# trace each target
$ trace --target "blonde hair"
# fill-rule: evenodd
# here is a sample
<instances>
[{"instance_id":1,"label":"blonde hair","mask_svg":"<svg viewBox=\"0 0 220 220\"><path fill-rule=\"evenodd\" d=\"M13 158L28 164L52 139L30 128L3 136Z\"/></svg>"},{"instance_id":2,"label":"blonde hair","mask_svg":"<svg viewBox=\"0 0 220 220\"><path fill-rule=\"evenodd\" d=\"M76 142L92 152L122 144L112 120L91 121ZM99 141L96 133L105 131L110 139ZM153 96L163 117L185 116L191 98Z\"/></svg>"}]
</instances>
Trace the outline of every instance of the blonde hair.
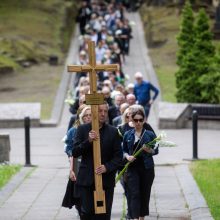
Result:
<instances>
[{"instance_id":1,"label":"blonde hair","mask_svg":"<svg viewBox=\"0 0 220 220\"><path fill-rule=\"evenodd\" d=\"M79 115L79 120L80 124L84 124L83 120L83 116L84 117L87 110L91 110L91 106L85 105L85 107L84 107Z\"/></svg>"},{"instance_id":2,"label":"blonde hair","mask_svg":"<svg viewBox=\"0 0 220 220\"><path fill-rule=\"evenodd\" d=\"M85 104L81 104L83 105L80 105L77 111L76 119L73 125L73 127L77 127L76 128L80 125L79 116L83 110L87 105Z\"/></svg>"},{"instance_id":3,"label":"blonde hair","mask_svg":"<svg viewBox=\"0 0 220 220\"><path fill-rule=\"evenodd\" d=\"M122 124L121 122L122 125L126 123L126 117L130 110L129 107L128 108L127 107L122 115Z\"/></svg>"}]
</instances>

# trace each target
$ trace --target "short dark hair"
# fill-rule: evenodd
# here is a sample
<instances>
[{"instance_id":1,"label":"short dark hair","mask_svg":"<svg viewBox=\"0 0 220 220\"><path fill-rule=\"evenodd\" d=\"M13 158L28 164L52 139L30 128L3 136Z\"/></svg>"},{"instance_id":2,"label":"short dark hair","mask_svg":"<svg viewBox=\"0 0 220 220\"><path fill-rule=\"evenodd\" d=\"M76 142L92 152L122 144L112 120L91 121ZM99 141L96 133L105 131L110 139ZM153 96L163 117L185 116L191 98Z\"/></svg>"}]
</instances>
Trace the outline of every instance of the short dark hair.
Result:
<instances>
[{"instance_id":1,"label":"short dark hair","mask_svg":"<svg viewBox=\"0 0 220 220\"><path fill-rule=\"evenodd\" d=\"M145 114L144 111L141 110L141 109L137 109L139 110L133 111L131 115L131 116L133 120L136 115L140 115L144 118L145 118Z\"/></svg>"},{"instance_id":2,"label":"short dark hair","mask_svg":"<svg viewBox=\"0 0 220 220\"><path fill-rule=\"evenodd\" d=\"M107 101L105 99L104 102L101 104L98 105L106 105L108 108L109 110L109 105Z\"/></svg>"}]
</instances>

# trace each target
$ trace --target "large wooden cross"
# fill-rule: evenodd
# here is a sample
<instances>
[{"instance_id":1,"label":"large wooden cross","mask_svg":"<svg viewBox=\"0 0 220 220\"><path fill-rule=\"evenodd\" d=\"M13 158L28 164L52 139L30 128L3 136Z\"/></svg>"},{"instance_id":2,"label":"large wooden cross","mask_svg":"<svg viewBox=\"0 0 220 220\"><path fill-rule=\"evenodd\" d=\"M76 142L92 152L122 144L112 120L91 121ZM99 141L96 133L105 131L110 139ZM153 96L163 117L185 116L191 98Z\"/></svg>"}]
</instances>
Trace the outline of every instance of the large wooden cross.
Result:
<instances>
[{"instance_id":1,"label":"large wooden cross","mask_svg":"<svg viewBox=\"0 0 220 220\"><path fill-rule=\"evenodd\" d=\"M92 130L96 131L96 132L99 136L99 130L98 109L98 105L103 104L104 102L104 95L100 93L97 93L97 77L96 72L105 71L114 71L118 69L118 65L116 64L111 64L107 65L103 64L97 65L96 62L95 46L95 42L89 40L88 44L89 60L89 64L87 65L69 65L68 68L68 72L89 72L90 90L90 94L86 94L86 104L91 105L92 117ZM97 175L94 170L95 187L94 196L94 201L95 213L97 214L106 213L105 193L103 189L102 180L102 175ZM101 165L101 158L100 141L99 139L95 141L93 141L93 153L94 169L95 169Z\"/></svg>"}]
</instances>

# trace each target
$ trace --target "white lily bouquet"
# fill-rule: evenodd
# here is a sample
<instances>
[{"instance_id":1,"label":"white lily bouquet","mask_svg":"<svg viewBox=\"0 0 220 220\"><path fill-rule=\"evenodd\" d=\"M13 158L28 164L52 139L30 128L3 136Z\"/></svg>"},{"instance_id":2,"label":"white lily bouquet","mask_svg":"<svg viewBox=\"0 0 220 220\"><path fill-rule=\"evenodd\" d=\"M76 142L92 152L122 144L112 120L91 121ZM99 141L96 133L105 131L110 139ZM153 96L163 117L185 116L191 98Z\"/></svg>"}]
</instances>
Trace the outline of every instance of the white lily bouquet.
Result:
<instances>
[{"instance_id":1,"label":"white lily bouquet","mask_svg":"<svg viewBox=\"0 0 220 220\"><path fill-rule=\"evenodd\" d=\"M161 132L160 135L153 140L149 142L144 144L141 148L132 155L133 156L136 158L144 149L144 148L148 147L154 149L154 150L158 148L159 147L175 147L176 145L176 144L170 141L166 141L165 138L166 138L166 134L165 132ZM126 171L128 167L132 162L131 163L130 161L126 163L124 167L121 171L116 178L116 183L120 180L122 176Z\"/></svg>"}]
</instances>

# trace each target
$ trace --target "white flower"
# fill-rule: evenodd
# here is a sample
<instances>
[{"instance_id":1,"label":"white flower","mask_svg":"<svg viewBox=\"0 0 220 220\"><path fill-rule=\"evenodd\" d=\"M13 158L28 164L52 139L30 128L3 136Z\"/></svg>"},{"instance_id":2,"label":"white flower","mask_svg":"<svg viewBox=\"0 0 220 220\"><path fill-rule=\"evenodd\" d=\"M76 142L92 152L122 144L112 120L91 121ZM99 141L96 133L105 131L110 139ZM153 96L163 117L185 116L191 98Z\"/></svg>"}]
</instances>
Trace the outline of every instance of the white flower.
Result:
<instances>
[{"instance_id":1,"label":"white flower","mask_svg":"<svg viewBox=\"0 0 220 220\"><path fill-rule=\"evenodd\" d=\"M174 142L161 140L157 142L157 145L160 147L175 147L176 145Z\"/></svg>"},{"instance_id":2,"label":"white flower","mask_svg":"<svg viewBox=\"0 0 220 220\"><path fill-rule=\"evenodd\" d=\"M163 130L156 139L156 141L162 140L166 138L167 136L165 132Z\"/></svg>"},{"instance_id":3,"label":"white flower","mask_svg":"<svg viewBox=\"0 0 220 220\"><path fill-rule=\"evenodd\" d=\"M75 101L73 98L73 91L72 90L68 90L67 95L67 97L64 102L70 104L68 105L73 105Z\"/></svg>"},{"instance_id":4,"label":"white flower","mask_svg":"<svg viewBox=\"0 0 220 220\"><path fill-rule=\"evenodd\" d=\"M68 99L67 97L67 100L66 98L64 102L70 104L68 105L73 105L75 101L72 99Z\"/></svg>"},{"instance_id":5,"label":"white flower","mask_svg":"<svg viewBox=\"0 0 220 220\"><path fill-rule=\"evenodd\" d=\"M81 35L78 37L79 41L82 41L83 39L83 35Z\"/></svg>"},{"instance_id":6,"label":"white flower","mask_svg":"<svg viewBox=\"0 0 220 220\"><path fill-rule=\"evenodd\" d=\"M128 80L130 79L130 76L127 74L125 74L125 79Z\"/></svg>"},{"instance_id":7,"label":"white flower","mask_svg":"<svg viewBox=\"0 0 220 220\"><path fill-rule=\"evenodd\" d=\"M130 21L129 24L131 26L135 26L137 24L133 21Z\"/></svg>"},{"instance_id":8,"label":"white flower","mask_svg":"<svg viewBox=\"0 0 220 220\"><path fill-rule=\"evenodd\" d=\"M66 135L61 139L62 140L60 141L65 143L66 139L67 139L67 135Z\"/></svg>"},{"instance_id":9,"label":"white flower","mask_svg":"<svg viewBox=\"0 0 220 220\"><path fill-rule=\"evenodd\" d=\"M118 35L122 34L122 30L117 30L115 33L115 35Z\"/></svg>"},{"instance_id":10,"label":"white flower","mask_svg":"<svg viewBox=\"0 0 220 220\"><path fill-rule=\"evenodd\" d=\"M161 139L165 139L167 136L167 135L163 130L160 134Z\"/></svg>"}]
</instances>

